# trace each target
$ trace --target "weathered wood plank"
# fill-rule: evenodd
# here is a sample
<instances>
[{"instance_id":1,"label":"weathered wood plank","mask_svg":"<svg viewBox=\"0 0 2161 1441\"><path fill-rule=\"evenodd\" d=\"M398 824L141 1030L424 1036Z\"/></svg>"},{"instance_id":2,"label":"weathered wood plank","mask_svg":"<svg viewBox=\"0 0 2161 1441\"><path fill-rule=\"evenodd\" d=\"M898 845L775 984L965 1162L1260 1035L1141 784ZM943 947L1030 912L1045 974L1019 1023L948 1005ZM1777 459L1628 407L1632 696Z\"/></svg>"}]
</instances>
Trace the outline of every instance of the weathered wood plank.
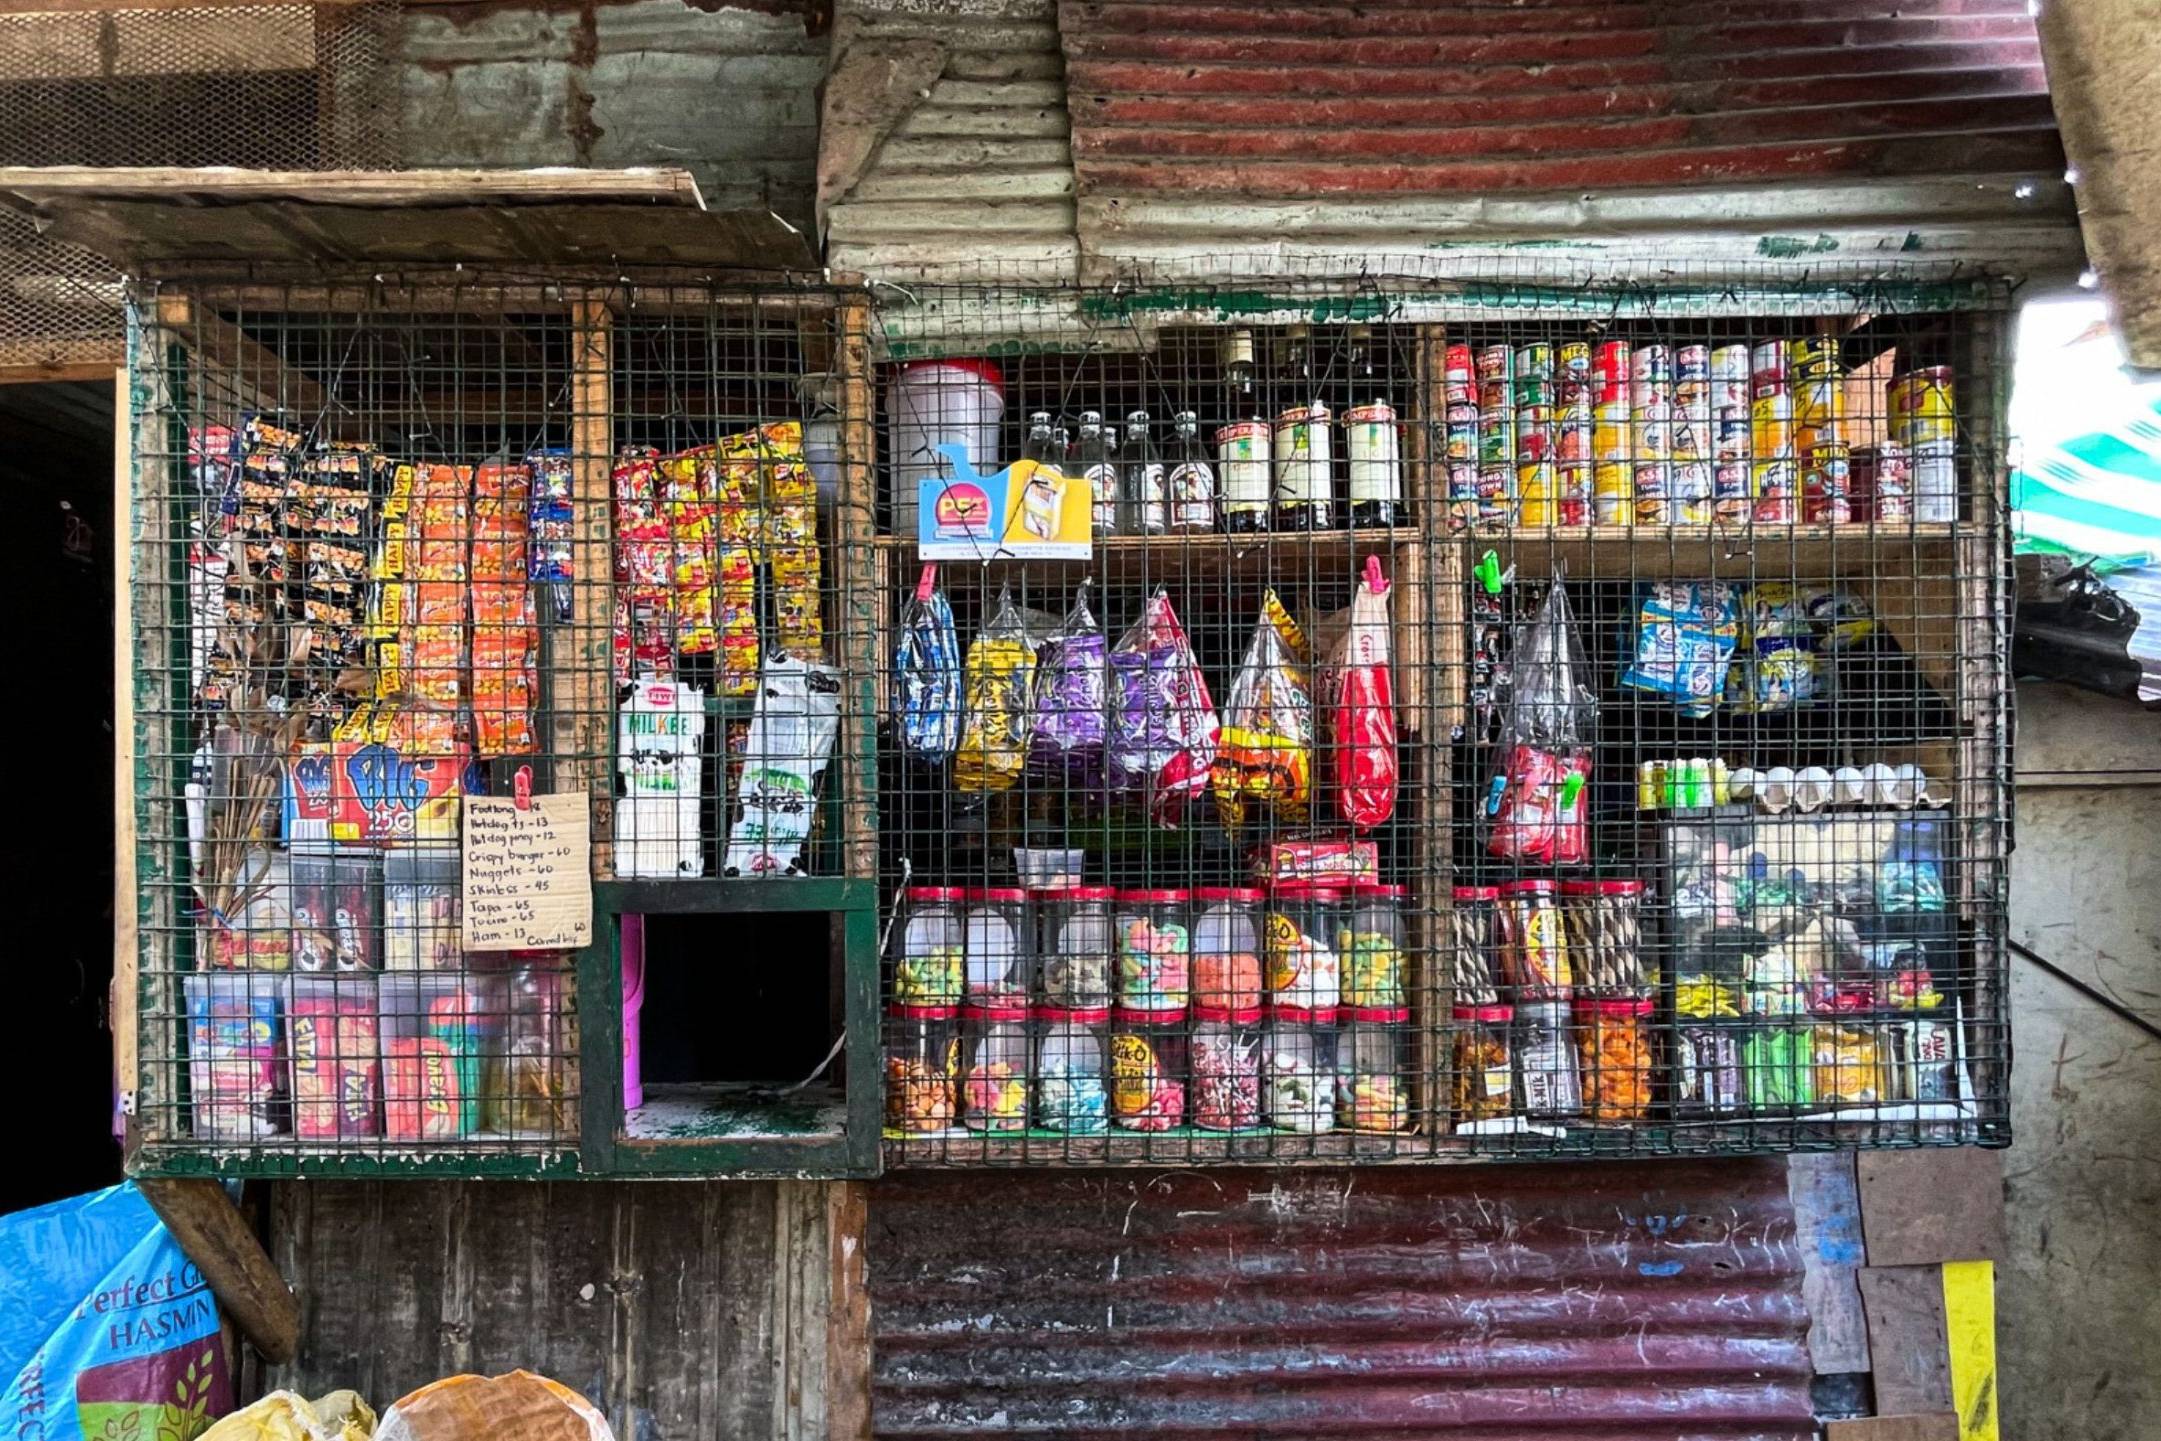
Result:
<instances>
[{"instance_id":1,"label":"weathered wood plank","mask_svg":"<svg viewBox=\"0 0 2161 1441\"><path fill-rule=\"evenodd\" d=\"M143 1179L138 1183L143 1194L208 1283L221 1306L258 1350L274 1363L291 1359L298 1349L300 1331L298 1302L249 1224L219 1183L205 1179Z\"/></svg>"}]
</instances>

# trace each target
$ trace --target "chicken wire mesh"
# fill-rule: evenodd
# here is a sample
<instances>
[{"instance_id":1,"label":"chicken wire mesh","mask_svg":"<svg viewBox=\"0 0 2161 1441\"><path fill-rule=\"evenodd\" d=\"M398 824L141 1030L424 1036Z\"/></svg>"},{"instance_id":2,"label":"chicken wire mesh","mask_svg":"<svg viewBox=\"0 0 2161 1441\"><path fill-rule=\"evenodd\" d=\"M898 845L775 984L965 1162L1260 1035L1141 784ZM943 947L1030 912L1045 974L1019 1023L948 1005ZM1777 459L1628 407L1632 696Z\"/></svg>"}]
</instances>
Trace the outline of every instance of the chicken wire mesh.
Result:
<instances>
[{"instance_id":1,"label":"chicken wire mesh","mask_svg":"<svg viewBox=\"0 0 2161 1441\"><path fill-rule=\"evenodd\" d=\"M846 391L839 326L849 291L626 276L606 282L466 269L459 272L146 282L131 299L135 495L131 552L142 1041L135 1107L141 1161L278 1171L360 1162L516 1170L570 1167L587 1123L580 1022L623 1033L617 961L563 949L505 949L492 925L519 918L464 868L476 814L554 792L587 792L591 847L567 863L598 876L596 952L638 906L630 887L726 877L776 884L848 870L850 814L861 816L868 629L856 636L840 589L854 574L833 401ZM599 1121L636 1136L636 1114Z\"/></svg>"},{"instance_id":2,"label":"chicken wire mesh","mask_svg":"<svg viewBox=\"0 0 2161 1441\"><path fill-rule=\"evenodd\" d=\"M882 507L893 668L880 779L884 876L892 907L884 964L887 1161L900 1165L1167 1163L1629 1155L2006 1141L2002 328L2010 287L1951 272L1761 268L1694 275L1646 263L1627 284L1550 268L1121 284L1096 288L929 284L883 290ZM1074 504L1095 521L1085 558L1045 559L1041 542ZM918 544L959 538L961 558L924 565Z\"/></svg>"}]
</instances>

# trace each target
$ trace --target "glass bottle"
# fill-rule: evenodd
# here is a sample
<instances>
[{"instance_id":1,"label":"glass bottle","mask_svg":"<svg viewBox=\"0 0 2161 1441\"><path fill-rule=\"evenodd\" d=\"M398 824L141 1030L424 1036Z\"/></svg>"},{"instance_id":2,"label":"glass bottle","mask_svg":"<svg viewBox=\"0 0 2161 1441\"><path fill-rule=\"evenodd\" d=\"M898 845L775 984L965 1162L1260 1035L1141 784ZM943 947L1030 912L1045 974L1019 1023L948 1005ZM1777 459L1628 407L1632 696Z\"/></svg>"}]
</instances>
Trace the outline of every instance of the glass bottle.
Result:
<instances>
[{"instance_id":1,"label":"glass bottle","mask_svg":"<svg viewBox=\"0 0 2161 1441\"><path fill-rule=\"evenodd\" d=\"M1119 467L1121 477L1120 528L1122 533L1147 535L1164 533L1168 525L1165 470L1151 438L1149 412L1137 410L1129 413Z\"/></svg>"},{"instance_id":2,"label":"glass bottle","mask_svg":"<svg viewBox=\"0 0 2161 1441\"><path fill-rule=\"evenodd\" d=\"M1334 523L1331 415L1326 405L1317 399L1307 403L1295 403L1278 415L1274 433L1275 490L1274 528L1287 531L1329 529Z\"/></svg>"},{"instance_id":3,"label":"glass bottle","mask_svg":"<svg viewBox=\"0 0 2161 1441\"><path fill-rule=\"evenodd\" d=\"M1197 413L1189 410L1177 412L1167 487L1170 529L1176 533L1207 533L1216 530L1216 476L1199 433Z\"/></svg>"},{"instance_id":4,"label":"glass bottle","mask_svg":"<svg viewBox=\"0 0 2161 1441\"><path fill-rule=\"evenodd\" d=\"M1022 453L1022 459L1056 466L1063 456L1053 456L1051 448L1053 439L1051 417L1048 412L1037 411L1030 414L1029 428Z\"/></svg>"},{"instance_id":5,"label":"glass bottle","mask_svg":"<svg viewBox=\"0 0 2161 1441\"><path fill-rule=\"evenodd\" d=\"M1268 529L1273 480L1271 452L1271 428L1268 421L1255 417L1225 425L1217 430L1218 478L1222 497L1223 527L1228 534L1262 533Z\"/></svg>"},{"instance_id":6,"label":"glass bottle","mask_svg":"<svg viewBox=\"0 0 2161 1441\"><path fill-rule=\"evenodd\" d=\"M1382 398L1369 404L1350 408L1343 416L1348 464L1348 488L1352 526L1382 528L1397 526L1402 510L1402 470L1399 427L1394 409Z\"/></svg>"},{"instance_id":7,"label":"glass bottle","mask_svg":"<svg viewBox=\"0 0 2161 1441\"><path fill-rule=\"evenodd\" d=\"M1098 537L1119 534L1118 468L1113 458L1111 444L1105 433L1100 412L1092 411L1081 412L1078 438L1072 449L1072 468L1090 487L1093 530Z\"/></svg>"}]
</instances>

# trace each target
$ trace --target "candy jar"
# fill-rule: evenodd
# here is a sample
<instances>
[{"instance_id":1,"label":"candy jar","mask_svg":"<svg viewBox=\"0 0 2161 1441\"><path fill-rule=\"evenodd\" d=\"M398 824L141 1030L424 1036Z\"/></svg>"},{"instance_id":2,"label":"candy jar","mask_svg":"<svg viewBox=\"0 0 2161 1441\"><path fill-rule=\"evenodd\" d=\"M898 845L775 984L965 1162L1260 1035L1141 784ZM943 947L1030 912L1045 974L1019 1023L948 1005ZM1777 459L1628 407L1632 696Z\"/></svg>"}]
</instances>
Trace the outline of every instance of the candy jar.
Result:
<instances>
[{"instance_id":1,"label":"candy jar","mask_svg":"<svg viewBox=\"0 0 2161 1441\"><path fill-rule=\"evenodd\" d=\"M1118 952L1118 1004L1122 1009L1154 1013L1174 1012L1182 1017L1190 997L1190 939L1187 891L1172 889L1142 889L1117 892L1116 917Z\"/></svg>"},{"instance_id":2,"label":"candy jar","mask_svg":"<svg viewBox=\"0 0 2161 1441\"><path fill-rule=\"evenodd\" d=\"M1558 883L1544 878L1513 881L1498 888L1502 970L1518 1001L1566 1000L1570 992L1572 976L1563 923L1558 905Z\"/></svg>"},{"instance_id":3,"label":"candy jar","mask_svg":"<svg viewBox=\"0 0 2161 1441\"><path fill-rule=\"evenodd\" d=\"M1172 1011L1134 1009L1121 1005L1114 1011L1110 1046L1112 1123L1121 1129L1149 1132L1166 1131L1183 1124L1186 1098L1187 1052L1184 1008Z\"/></svg>"},{"instance_id":4,"label":"candy jar","mask_svg":"<svg viewBox=\"0 0 2161 1441\"><path fill-rule=\"evenodd\" d=\"M1115 951L1114 890L1105 886L1082 886L1035 892L1035 902L1040 920L1040 983L1042 1000L1052 1007L1084 1010L1107 1009L1113 1002L1112 970Z\"/></svg>"},{"instance_id":5,"label":"candy jar","mask_svg":"<svg viewBox=\"0 0 2161 1441\"><path fill-rule=\"evenodd\" d=\"M1405 1129L1409 1113L1407 1089L1409 1050L1406 1027L1410 1015L1407 1006L1355 1006L1347 1012L1347 1024L1340 1039L1337 1096L1338 1122L1349 1130L1370 1133L1395 1133Z\"/></svg>"},{"instance_id":6,"label":"candy jar","mask_svg":"<svg viewBox=\"0 0 2161 1441\"><path fill-rule=\"evenodd\" d=\"M1193 998L1199 1004L1234 1010L1259 1009L1263 1000L1259 937L1259 912L1263 893L1255 887L1205 887L1193 891L1195 918L1192 936Z\"/></svg>"},{"instance_id":7,"label":"candy jar","mask_svg":"<svg viewBox=\"0 0 2161 1441\"><path fill-rule=\"evenodd\" d=\"M961 1009L966 1066L961 1083L961 1109L964 1126L977 1131L1018 1131L1025 1127L1027 1116L1028 1011L1024 1005L969 1005Z\"/></svg>"},{"instance_id":8,"label":"candy jar","mask_svg":"<svg viewBox=\"0 0 2161 1441\"><path fill-rule=\"evenodd\" d=\"M1342 1003L1352 1007L1392 1009L1404 1006L1402 904L1407 892L1405 886L1364 882L1352 886L1345 927L1339 932L1337 948L1342 964Z\"/></svg>"},{"instance_id":9,"label":"candy jar","mask_svg":"<svg viewBox=\"0 0 2161 1441\"><path fill-rule=\"evenodd\" d=\"M901 894L907 915L895 964L892 998L894 1004L915 1007L956 1006L962 998L964 951L960 907L962 891L957 888L923 886L904 889Z\"/></svg>"},{"instance_id":10,"label":"candy jar","mask_svg":"<svg viewBox=\"0 0 2161 1441\"><path fill-rule=\"evenodd\" d=\"M1309 886L1278 887L1270 897L1266 922L1267 981L1271 1001L1279 1006L1333 1009L1340 1001L1340 960L1333 944L1344 924L1346 893L1338 888Z\"/></svg>"},{"instance_id":11,"label":"candy jar","mask_svg":"<svg viewBox=\"0 0 2161 1441\"><path fill-rule=\"evenodd\" d=\"M955 1120L957 1039L955 1031L956 1006L895 1004L888 1006L885 1045L886 1124L889 1129L912 1134L938 1133L949 1129Z\"/></svg>"},{"instance_id":12,"label":"candy jar","mask_svg":"<svg viewBox=\"0 0 2161 1441\"><path fill-rule=\"evenodd\" d=\"M1335 1112L1333 1090L1336 1007L1314 1008L1277 1003L1271 1011L1265 1045L1265 1111L1268 1124L1276 1130L1308 1134L1325 1133L1333 1128Z\"/></svg>"},{"instance_id":13,"label":"candy jar","mask_svg":"<svg viewBox=\"0 0 2161 1441\"><path fill-rule=\"evenodd\" d=\"M1447 975L1456 1005L1463 1007L1491 1006L1501 1000L1498 983L1501 972L1499 960L1498 886L1463 886L1453 888Z\"/></svg>"},{"instance_id":14,"label":"candy jar","mask_svg":"<svg viewBox=\"0 0 2161 1441\"><path fill-rule=\"evenodd\" d=\"M970 889L963 893L962 935L967 1003L999 1007L1026 1004L1028 997L1029 959L1025 941L1026 892L1015 888Z\"/></svg>"},{"instance_id":15,"label":"candy jar","mask_svg":"<svg viewBox=\"0 0 2161 1441\"><path fill-rule=\"evenodd\" d=\"M1458 1125L1509 1116L1512 1112L1515 1092L1513 1056L1514 1008L1506 1003L1457 1006L1453 1009L1452 1082L1452 1112Z\"/></svg>"},{"instance_id":16,"label":"candy jar","mask_svg":"<svg viewBox=\"0 0 2161 1441\"><path fill-rule=\"evenodd\" d=\"M1565 880L1559 886L1571 979L1579 993L1601 996L1639 996L1656 989L1656 978L1645 970L1640 945L1640 910L1643 882L1638 879Z\"/></svg>"},{"instance_id":17,"label":"candy jar","mask_svg":"<svg viewBox=\"0 0 2161 1441\"><path fill-rule=\"evenodd\" d=\"M1645 1120L1649 1110L1652 1067L1650 1029L1651 1000L1647 998L1602 998L1577 1002L1574 1011L1584 1113L1594 1124Z\"/></svg>"},{"instance_id":18,"label":"candy jar","mask_svg":"<svg viewBox=\"0 0 2161 1441\"><path fill-rule=\"evenodd\" d=\"M1194 1007L1195 1022L1190 1043L1192 1125L1210 1131L1233 1131L1254 1128L1261 1124L1259 1006L1235 1007L1201 1004Z\"/></svg>"},{"instance_id":19,"label":"candy jar","mask_svg":"<svg viewBox=\"0 0 2161 1441\"><path fill-rule=\"evenodd\" d=\"M1035 1010L1038 1027L1035 1112L1037 1126L1074 1135L1103 1133L1107 1123L1107 1097L1105 1077L1108 1007L1086 1009L1046 1006Z\"/></svg>"},{"instance_id":20,"label":"candy jar","mask_svg":"<svg viewBox=\"0 0 2161 1441\"><path fill-rule=\"evenodd\" d=\"M1551 1120L1574 1117L1581 1112L1581 1093L1576 1066L1577 1058L1569 1038L1570 1008L1567 1002L1547 1000L1518 1005L1516 1055L1523 1113L1531 1118Z\"/></svg>"}]
</instances>

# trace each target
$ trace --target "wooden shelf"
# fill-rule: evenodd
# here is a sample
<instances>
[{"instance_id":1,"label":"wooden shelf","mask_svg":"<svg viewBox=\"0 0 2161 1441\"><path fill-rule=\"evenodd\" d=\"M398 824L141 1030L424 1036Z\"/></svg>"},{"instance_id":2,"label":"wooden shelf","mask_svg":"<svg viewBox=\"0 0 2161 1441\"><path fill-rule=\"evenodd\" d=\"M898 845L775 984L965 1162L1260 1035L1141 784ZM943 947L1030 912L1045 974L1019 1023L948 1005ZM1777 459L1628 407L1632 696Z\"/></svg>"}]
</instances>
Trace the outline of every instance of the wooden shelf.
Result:
<instances>
[{"instance_id":1,"label":"wooden shelf","mask_svg":"<svg viewBox=\"0 0 2161 1441\"><path fill-rule=\"evenodd\" d=\"M1812 578L1876 572L1886 557L1910 557L1927 550L1941 551L1943 571L1950 570L1949 548L1957 535L1973 530L1949 522L1829 525L1627 527L1623 526L1470 528L1453 537L1475 553L1491 549L1521 574L1538 575L1563 567L1573 579L1732 576Z\"/></svg>"},{"instance_id":2,"label":"wooden shelf","mask_svg":"<svg viewBox=\"0 0 2161 1441\"><path fill-rule=\"evenodd\" d=\"M1107 537L1097 542L1094 554L1084 561L1007 558L939 561L941 578L950 586L963 586L992 572L1002 579L1019 569L1070 576L1090 574L1104 580L1191 579L1228 574L1264 574L1332 577L1353 575L1367 556L1416 546L1421 538L1415 528L1240 534L1213 533ZM913 584L917 542L912 536L877 536L876 548L893 556L897 579Z\"/></svg>"}]
</instances>

